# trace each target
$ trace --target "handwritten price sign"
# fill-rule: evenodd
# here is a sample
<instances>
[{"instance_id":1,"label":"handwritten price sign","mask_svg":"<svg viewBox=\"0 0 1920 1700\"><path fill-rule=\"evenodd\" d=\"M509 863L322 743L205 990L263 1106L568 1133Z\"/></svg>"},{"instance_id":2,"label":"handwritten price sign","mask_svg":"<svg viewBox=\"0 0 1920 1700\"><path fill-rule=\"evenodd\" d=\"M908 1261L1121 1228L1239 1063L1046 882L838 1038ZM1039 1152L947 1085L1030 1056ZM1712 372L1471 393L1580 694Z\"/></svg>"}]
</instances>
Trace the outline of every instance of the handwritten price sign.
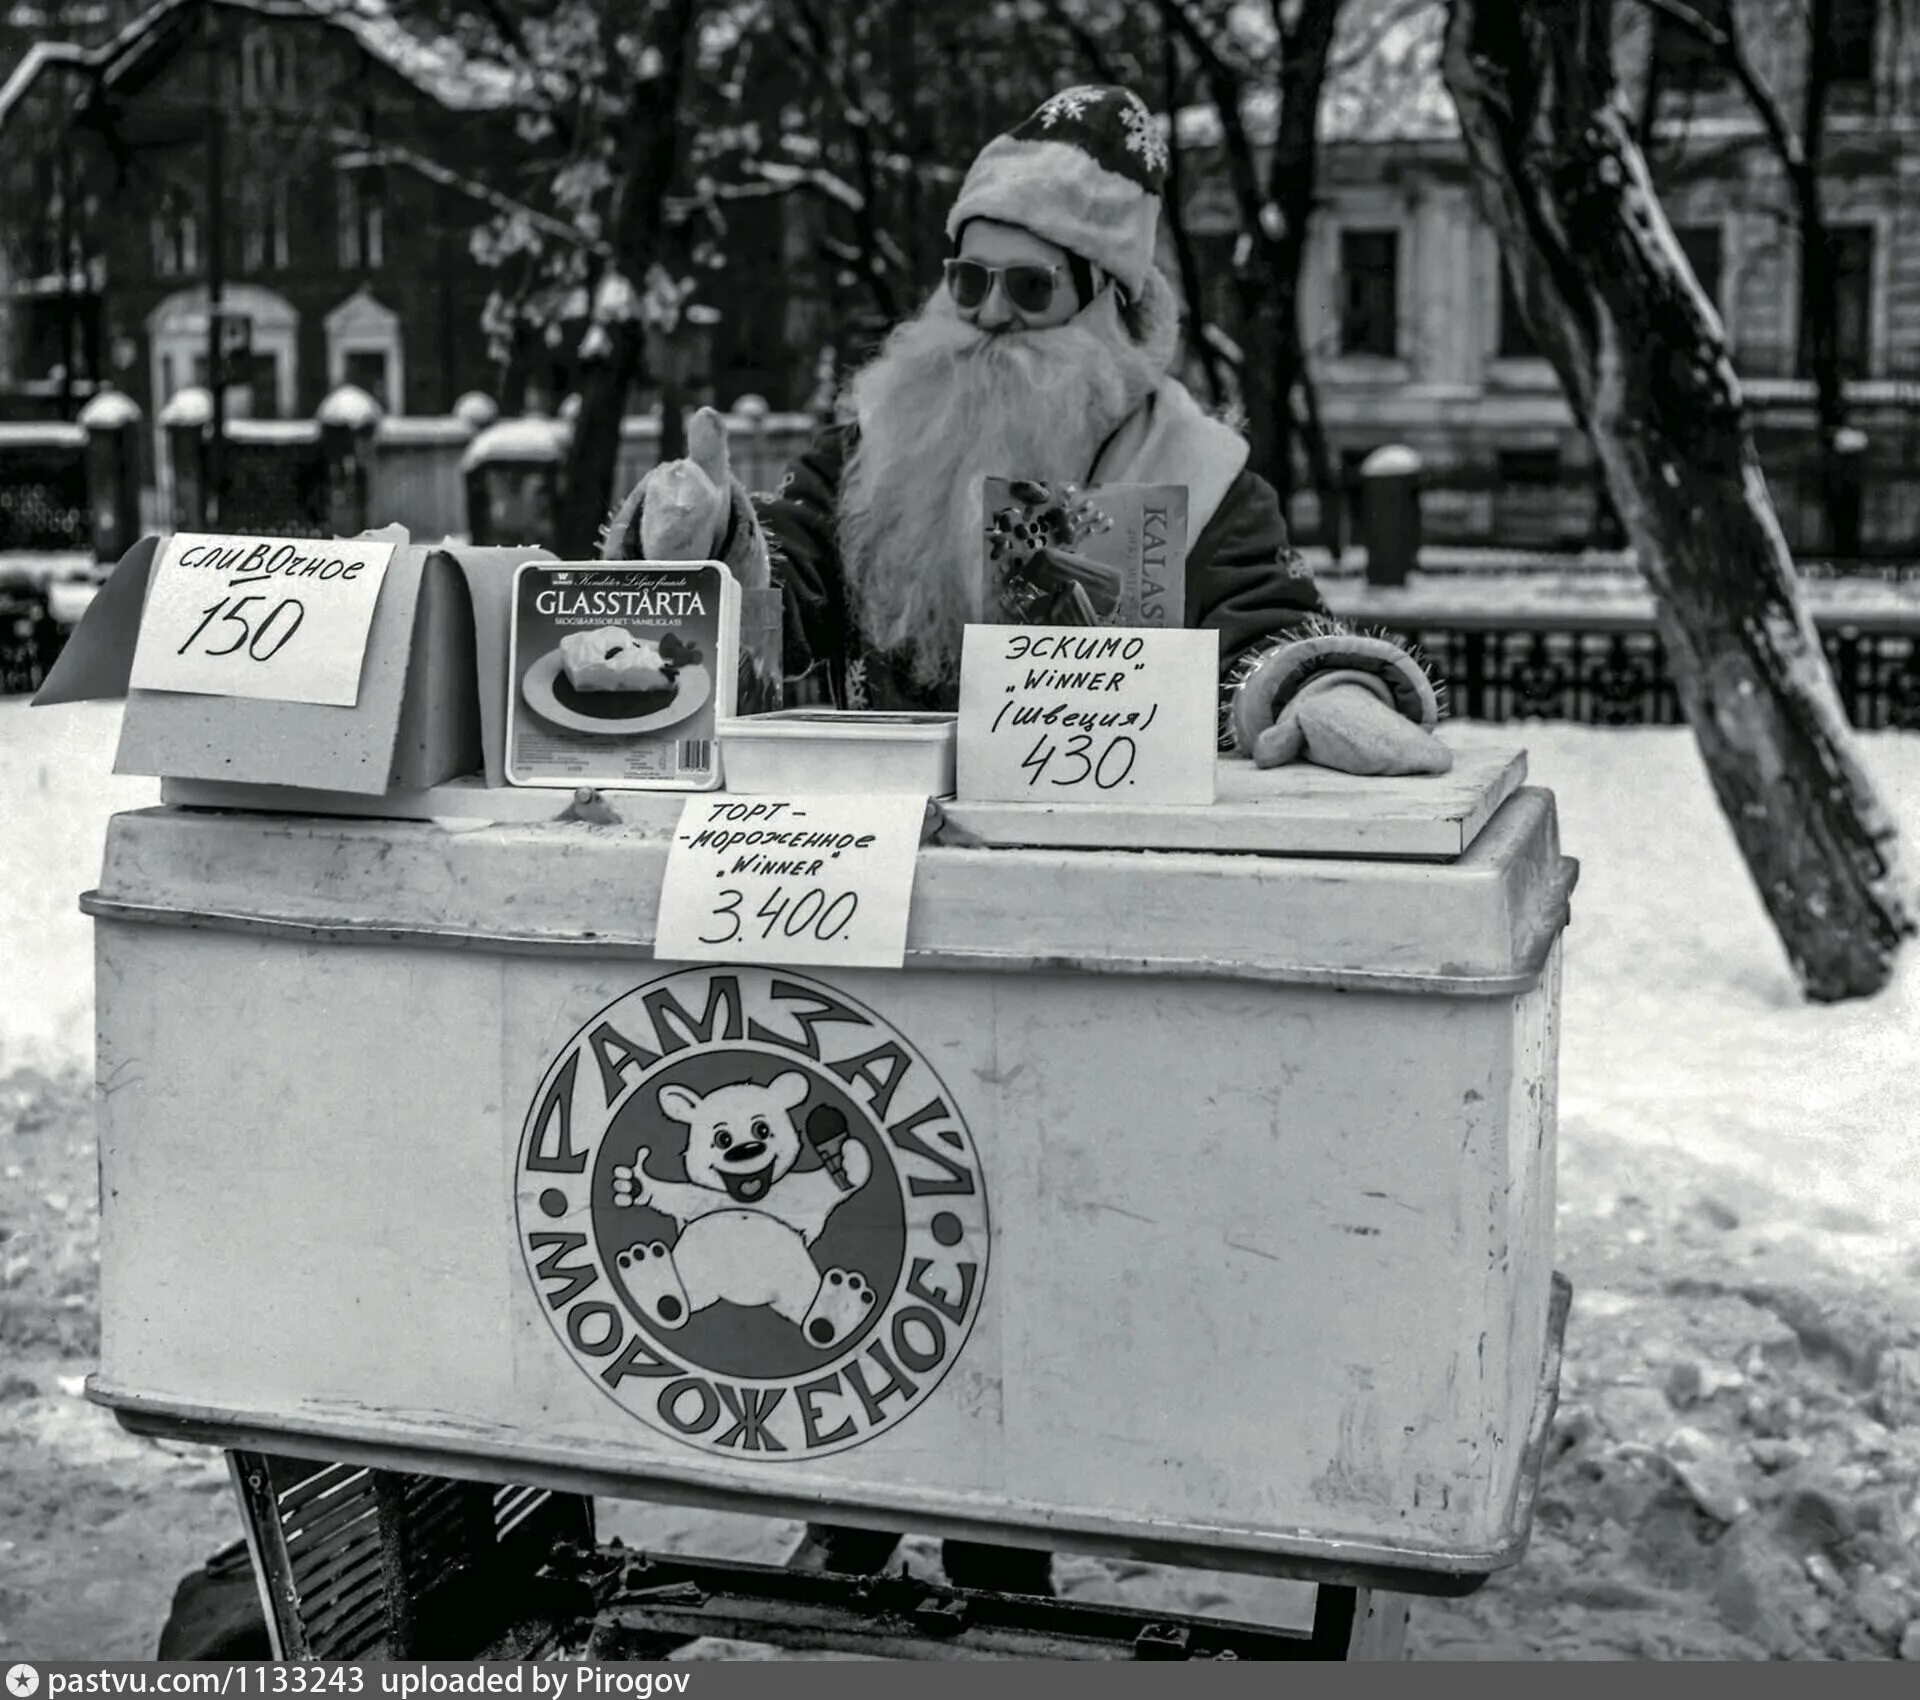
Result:
<instances>
[{"instance_id":1,"label":"handwritten price sign","mask_svg":"<svg viewBox=\"0 0 1920 1700\"><path fill-rule=\"evenodd\" d=\"M720 796L690 798L683 810L669 854L660 901L654 954L661 960L898 967L903 964L910 897L927 799L915 796L824 796L782 799Z\"/></svg>"},{"instance_id":2,"label":"handwritten price sign","mask_svg":"<svg viewBox=\"0 0 1920 1700\"><path fill-rule=\"evenodd\" d=\"M957 751L957 796L964 801L1210 803L1214 800L1218 633L1188 630L971 625L964 635Z\"/></svg>"},{"instance_id":3,"label":"handwritten price sign","mask_svg":"<svg viewBox=\"0 0 1920 1700\"><path fill-rule=\"evenodd\" d=\"M181 533L172 537L153 571L129 680L137 688L351 707L356 703L374 609L395 545L390 542L295 540Z\"/></svg>"}]
</instances>

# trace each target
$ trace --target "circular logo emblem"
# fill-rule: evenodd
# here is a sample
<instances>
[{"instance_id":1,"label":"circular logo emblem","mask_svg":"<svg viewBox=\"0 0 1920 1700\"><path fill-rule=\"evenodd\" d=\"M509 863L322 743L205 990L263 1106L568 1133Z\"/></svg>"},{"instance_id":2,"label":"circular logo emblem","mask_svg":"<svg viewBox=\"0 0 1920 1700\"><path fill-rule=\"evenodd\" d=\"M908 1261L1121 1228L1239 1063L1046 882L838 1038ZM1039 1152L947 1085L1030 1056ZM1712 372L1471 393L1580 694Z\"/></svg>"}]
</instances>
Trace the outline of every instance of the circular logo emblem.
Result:
<instances>
[{"instance_id":1,"label":"circular logo emblem","mask_svg":"<svg viewBox=\"0 0 1920 1700\"><path fill-rule=\"evenodd\" d=\"M928 1398L961 1350L977 1314L987 1271L990 1227L982 1174L967 1127L932 1067L897 1030L838 990L790 971L733 966L686 968L635 988L588 1020L549 1067L529 1107L516 1162L517 1231L529 1274L564 1350L620 1405L655 1429L704 1450L771 1460L818 1457L855 1446L899 1422Z\"/></svg>"}]
</instances>

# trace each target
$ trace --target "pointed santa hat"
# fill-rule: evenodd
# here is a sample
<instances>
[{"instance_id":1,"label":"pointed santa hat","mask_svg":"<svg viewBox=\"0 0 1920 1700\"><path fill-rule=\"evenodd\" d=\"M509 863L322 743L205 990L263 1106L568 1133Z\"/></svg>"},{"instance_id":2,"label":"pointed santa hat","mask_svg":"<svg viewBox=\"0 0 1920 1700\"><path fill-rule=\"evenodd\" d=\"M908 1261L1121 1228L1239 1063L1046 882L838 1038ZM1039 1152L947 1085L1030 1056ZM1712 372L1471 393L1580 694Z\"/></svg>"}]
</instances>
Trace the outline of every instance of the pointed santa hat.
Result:
<instances>
[{"instance_id":1,"label":"pointed santa hat","mask_svg":"<svg viewBox=\"0 0 1920 1700\"><path fill-rule=\"evenodd\" d=\"M1082 85L1055 93L1015 129L990 141L974 161L946 222L947 236L954 241L968 220L983 218L1020 226L1107 271L1133 300L1139 298L1153 265L1167 157L1167 142L1154 115L1139 97L1121 86Z\"/></svg>"}]
</instances>

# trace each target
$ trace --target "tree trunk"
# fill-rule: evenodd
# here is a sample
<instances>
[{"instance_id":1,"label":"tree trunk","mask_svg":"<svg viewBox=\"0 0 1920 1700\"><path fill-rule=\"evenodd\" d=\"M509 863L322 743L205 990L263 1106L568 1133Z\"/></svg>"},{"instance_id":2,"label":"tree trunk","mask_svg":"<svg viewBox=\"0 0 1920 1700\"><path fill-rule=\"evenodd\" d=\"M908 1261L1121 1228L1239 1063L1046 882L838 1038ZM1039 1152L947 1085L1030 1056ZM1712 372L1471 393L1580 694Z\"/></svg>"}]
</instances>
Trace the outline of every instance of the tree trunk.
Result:
<instances>
[{"instance_id":1,"label":"tree trunk","mask_svg":"<svg viewBox=\"0 0 1920 1700\"><path fill-rule=\"evenodd\" d=\"M1795 972L1810 998L1830 1001L1879 991L1916 921L1893 827L1858 759L1819 641L1804 607L1757 459L1746 409L1719 330L1674 240L1613 90L1609 0L1543 0L1515 9L1498 0L1451 0L1444 67L1483 200L1514 272L1520 304L1595 449L1655 599L1659 630L1714 790Z\"/></svg>"},{"instance_id":2,"label":"tree trunk","mask_svg":"<svg viewBox=\"0 0 1920 1700\"><path fill-rule=\"evenodd\" d=\"M1833 0L1811 0L1807 21L1808 52L1801 124L1801 159L1788 168L1788 185L1798 221L1801 280L1800 337L1815 388L1823 503L1830 552L1841 559L1857 558L1861 551L1859 506L1841 442L1848 420L1837 330L1837 278L1829 240L1820 173L1825 150L1826 108L1833 75Z\"/></svg>"},{"instance_id":3,"label":"tree trunk","mask_svg":"<svg viewBox=\"0 0 1920 1700\"><path fill-rule=\"evenodd\" d=\"M659 256L665 229L666 201L679 162L680 100L689 62L694 56L694 31L701 9L700 0L674 0L661 18L659 44L663 66L655 89L635 92L631 102L638 134L610 233L621 270L636 291L644 287L649 265ZM588 363L567 460L554 546L562 559L592 559L615 497L613 482L627 394L643 368L643 331L635 319L606 324L611 346L605 358Z\"/></svg>"}]
</instances>

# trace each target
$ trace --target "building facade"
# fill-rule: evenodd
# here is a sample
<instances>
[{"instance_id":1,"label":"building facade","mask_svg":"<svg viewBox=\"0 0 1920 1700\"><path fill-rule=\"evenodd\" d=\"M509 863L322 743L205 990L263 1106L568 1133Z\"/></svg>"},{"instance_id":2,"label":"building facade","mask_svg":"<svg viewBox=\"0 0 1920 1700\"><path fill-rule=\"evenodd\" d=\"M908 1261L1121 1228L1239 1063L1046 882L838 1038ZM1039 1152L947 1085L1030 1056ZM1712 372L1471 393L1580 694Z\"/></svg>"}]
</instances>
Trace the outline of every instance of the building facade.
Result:
<instances>
[{"instance_id":1,"label":"building facade","mask_svg":"<svg viewBox=\"0 0 1920 1700\"><path fill-rule=\"evenodd\" d=\"M1407 443L1435 470L1427 504L1430 521L1523 544L1575 541L1594 515L1590 452L1511 299L1493 231L1481 215L1431 44L1411 85L1383 104L1330 100L1323 114L1320 195L1301 287L1303 333L1331 450L1349 476L1375 447ZM1696 38L1637 0L1623 0L1617 11L1621 84L1640 111L1648 157L1674 233L1721 318L1753 409L1769 476L1796 546L1819 549L1812 397L1799 321L1799 244L1781 164L1749 99ZM1867 526L1884 546L1920 542L1920 148L1920 25L1890 0L1834 0L1818 165L1837 276L1836 330L1853 423L1866 433ZM1812 56L1805 7L1783 0L1698 0L1703 18L1724 21L1729 2L1749 57L1798 135L1805 127ZM1185 211L1214 281L1214 318L1232 324L1231 248L1241 226L1220 173L1202 171ZM1310 533L1317 519L1309 496L1297 516Z\"/></svg>"}]
</instances>

